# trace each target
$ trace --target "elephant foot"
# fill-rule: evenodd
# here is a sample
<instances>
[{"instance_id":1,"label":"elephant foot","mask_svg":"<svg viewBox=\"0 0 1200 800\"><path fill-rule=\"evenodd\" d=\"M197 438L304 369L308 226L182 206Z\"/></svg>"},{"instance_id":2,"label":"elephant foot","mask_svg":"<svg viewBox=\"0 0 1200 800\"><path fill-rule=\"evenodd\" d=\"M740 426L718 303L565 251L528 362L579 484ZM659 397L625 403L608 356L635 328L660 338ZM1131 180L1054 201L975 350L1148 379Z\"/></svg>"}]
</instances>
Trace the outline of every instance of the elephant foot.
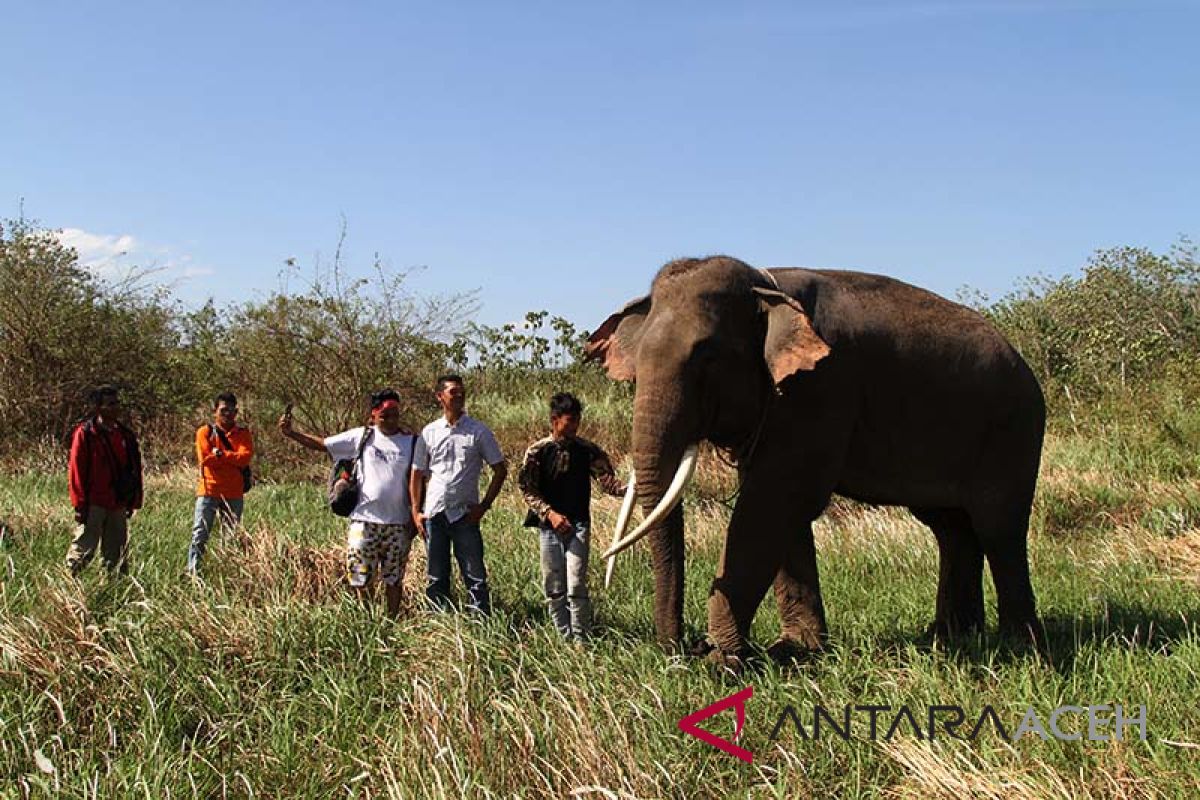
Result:
<instances>
[{"instance_id":1,"label":"elephant foot","mask_svg":"<svg viewBox=\"0 0 1200 800\"><path fill-rule=\"evenodd\" d=\"M817 646L813 646L808 643L789 637L781 637L767 649L767 656L773 661L782 666L796 666L810 661L821 652L822 648L818 642Z\"/></svg>"},{"instance_id":2,"label":"elephant foot","mask_svg":"<svg viewBox=\"0 0 1200 800\"><path fill-rule=\"evenodd\" d=\"M686 653L689 657L700 658L708 656L717 647L706 637L701 637L686 648Z\"/></svg>"},{"instance_id":3,"label":"elephant foot","mask_svg":"<svg viewBox=\"0 0 1200 800\"><path fill-rule=\"evenodd\" d=\"M1048 646L1045 631L1040 621L1036 618L1030 622L1018 624L1002 624L1000 628L1000 634L1003 640L1022 649L1032 649L1042 655L1049 657Z\"/></svg>"},{"instance_id":4,"label":"elephant foot","mask_svg":"<svg viewBox=\"0 0 1200 800\"><path fill-rule=\"evenodd\" d=\"M745 671L747 666L746 659L737 654L724 651L714 646L705 657L708 664L720 676L727 677L740 678Z\"/></svg>"},{"instance_id":5,"label":"elephant foot","mask_svg":"<svg viewBox=\"0 0 1200 800\"><path fill-rule=\"evenodd\" d=\"M941 620L935 619L926 630L922 638L931 644L961 644L980 637L984 631L982 622L963 622L959 620Z\"/></svg>"}]
</instances>

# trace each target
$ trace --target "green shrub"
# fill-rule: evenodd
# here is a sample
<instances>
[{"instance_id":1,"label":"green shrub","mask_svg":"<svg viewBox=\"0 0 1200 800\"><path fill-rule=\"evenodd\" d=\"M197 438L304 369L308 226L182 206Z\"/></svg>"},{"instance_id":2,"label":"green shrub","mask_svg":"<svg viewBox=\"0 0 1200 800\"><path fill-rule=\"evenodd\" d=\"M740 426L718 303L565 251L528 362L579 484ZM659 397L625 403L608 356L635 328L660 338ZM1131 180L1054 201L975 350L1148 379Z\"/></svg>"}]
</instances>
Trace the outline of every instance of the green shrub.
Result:
<instances>
[{"instance_id":1,"label":"green shrub","mask_svg":"<svg viewBox=\"0 0 1200 800\"><path fill-rule=\"evenodd\" d=\"M1139 405L1164 393L1182 393L1195 399L1200 369L1200 266L1195 245L1184 238L1166 254L1156 254L1144 248L1120 247L1096 252L1083 269L1083 275L1051 279L1043 276L1026 279L1018 289L990 306L984 298L976 298L975 305L995 322L1028 362L1040 380L1052 411L1068 418L1077 426L1083 417L1097 418L1096 410L1126 411L1112 399L1135 400Z\"/></svg>"}]
</instances>

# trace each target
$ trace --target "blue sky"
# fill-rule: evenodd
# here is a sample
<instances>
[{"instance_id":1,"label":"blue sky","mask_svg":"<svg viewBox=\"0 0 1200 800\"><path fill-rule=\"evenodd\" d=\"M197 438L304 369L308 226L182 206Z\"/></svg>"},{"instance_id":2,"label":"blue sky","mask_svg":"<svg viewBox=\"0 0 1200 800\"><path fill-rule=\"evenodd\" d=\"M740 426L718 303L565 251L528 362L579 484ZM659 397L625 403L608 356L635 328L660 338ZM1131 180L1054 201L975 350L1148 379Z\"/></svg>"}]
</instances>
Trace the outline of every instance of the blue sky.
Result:
<instances>
[{"instance_id":1,"label":"blue sky","mask_svg":"<svg viewBox=\"0 0 1200 800\"><path fill-rule=\"evenodd\" d=\"M348 227L344 258L351 269L367 270L376 252L393 269L425 268L408 280L421 295L480 289L480 321L495 324L543 307L588 328L646 288L656 268L672 257L724 252L756 264L850 268L889 274L952 296L964 284L998 296L1023 275L1077 269L1096 248L1128 244L1164 250L1182 234L1200 235L1200 59L1195 54L1200 4L1162 0L1138 2L646 3L205 3L207 4L3 2L0 17L0 217L28 216L60 229L101 272L136 263L159 265L186 303L266 295L289 256L305 268L332 255L344 217Z\"/></svg>"}]
</instances>

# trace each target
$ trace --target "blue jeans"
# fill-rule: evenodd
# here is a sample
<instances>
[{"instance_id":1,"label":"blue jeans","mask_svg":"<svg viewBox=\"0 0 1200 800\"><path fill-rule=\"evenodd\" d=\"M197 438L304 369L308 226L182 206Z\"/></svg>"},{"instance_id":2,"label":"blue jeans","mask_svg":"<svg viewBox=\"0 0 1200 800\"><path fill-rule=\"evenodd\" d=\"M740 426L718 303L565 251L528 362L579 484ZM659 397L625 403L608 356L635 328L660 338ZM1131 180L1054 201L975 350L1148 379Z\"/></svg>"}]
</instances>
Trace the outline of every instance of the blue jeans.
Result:
<instances>
[{"instance_id":1,"label":"blue jeans","mask_svg":"<svg viewBox=\"0 0 1200 800\"><path fill-rule=\"evenodd\" d=\"M427 543L427 581L426 596L436 605L443 608L449 605L451 571L450 555L452 546L468 595L468 608L484 614L490 613L490 596L484 559L483 541L479 524L470 522L466 515L450 524L444 512L426 519Z\"/></svg>"},{"instance_id":2,"label":"blue jeans","mask_svg":"<svg viewBox=\"0 0 1200 800\"><path fill-rule=\"evenodd\" d=\"M551 619L558 631L568 637L585 637L590 634L592 625L592 609L588 585L588 569L590 530L588 522L572 523L572 531L564 537L547 527L540 528L540 545L543 586Z\"/></svg>"},{"instance_id":3,"label":"blue jeans","mask_svg":"<svg viewBox=\"0 0 1200 800\"><path fill-rule=\"evenodd\" d=\"M211 533L215 519L219 515L222 525L227 528L239 524L242 516L244 503L244 498L228 499L217 497L201 496L196 498L191 541L187 563L187 570L193 573L197 571Z\"/></svg>"}]
</instances>

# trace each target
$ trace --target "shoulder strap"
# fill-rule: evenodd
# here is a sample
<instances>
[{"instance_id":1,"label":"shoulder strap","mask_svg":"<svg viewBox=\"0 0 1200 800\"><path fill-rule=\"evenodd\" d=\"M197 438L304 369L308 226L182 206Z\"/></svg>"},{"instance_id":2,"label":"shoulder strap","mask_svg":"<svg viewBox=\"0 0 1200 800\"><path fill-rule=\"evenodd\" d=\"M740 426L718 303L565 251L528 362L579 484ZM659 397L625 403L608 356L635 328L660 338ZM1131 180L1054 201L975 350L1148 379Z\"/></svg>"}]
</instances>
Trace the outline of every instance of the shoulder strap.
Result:
<instances>
[{"instance_id":1,"label":"shoulder strap","mask_svg":"<svg viewBox=\"0 0 1200 800\"><path fill-rule=\"evenodd\" d=\"M410 453L407 468L403 471L404 479L407 481L409 473L411 472L412 467L415 462L415 447L418 436L414 433L410 438Z\"/></svg>"},{"instance_id":2,"label":"shoulder strap","mask_svg":"<svg viewBox=\"0 0 1200 800\"><path fill-rule=\"evenodd\" d=\"M365 426L364 432L358 445L356 454L354 459L355 463L361 460L364 449L368 439L372 436L374 430L373 426L367 425L369 426Z\"/></svg>"},{"instance_id":3,"label":"shoulder strap","mask_svg":"<svg viewBox=\"0 0 1200 800\"><path fill-rule=\"evenodd\" d=\"M218 427L210 425L210 430L215 432L226 450L231 451L234 449L232 445L224 432Z\"/></svg>"}]
</instances>

